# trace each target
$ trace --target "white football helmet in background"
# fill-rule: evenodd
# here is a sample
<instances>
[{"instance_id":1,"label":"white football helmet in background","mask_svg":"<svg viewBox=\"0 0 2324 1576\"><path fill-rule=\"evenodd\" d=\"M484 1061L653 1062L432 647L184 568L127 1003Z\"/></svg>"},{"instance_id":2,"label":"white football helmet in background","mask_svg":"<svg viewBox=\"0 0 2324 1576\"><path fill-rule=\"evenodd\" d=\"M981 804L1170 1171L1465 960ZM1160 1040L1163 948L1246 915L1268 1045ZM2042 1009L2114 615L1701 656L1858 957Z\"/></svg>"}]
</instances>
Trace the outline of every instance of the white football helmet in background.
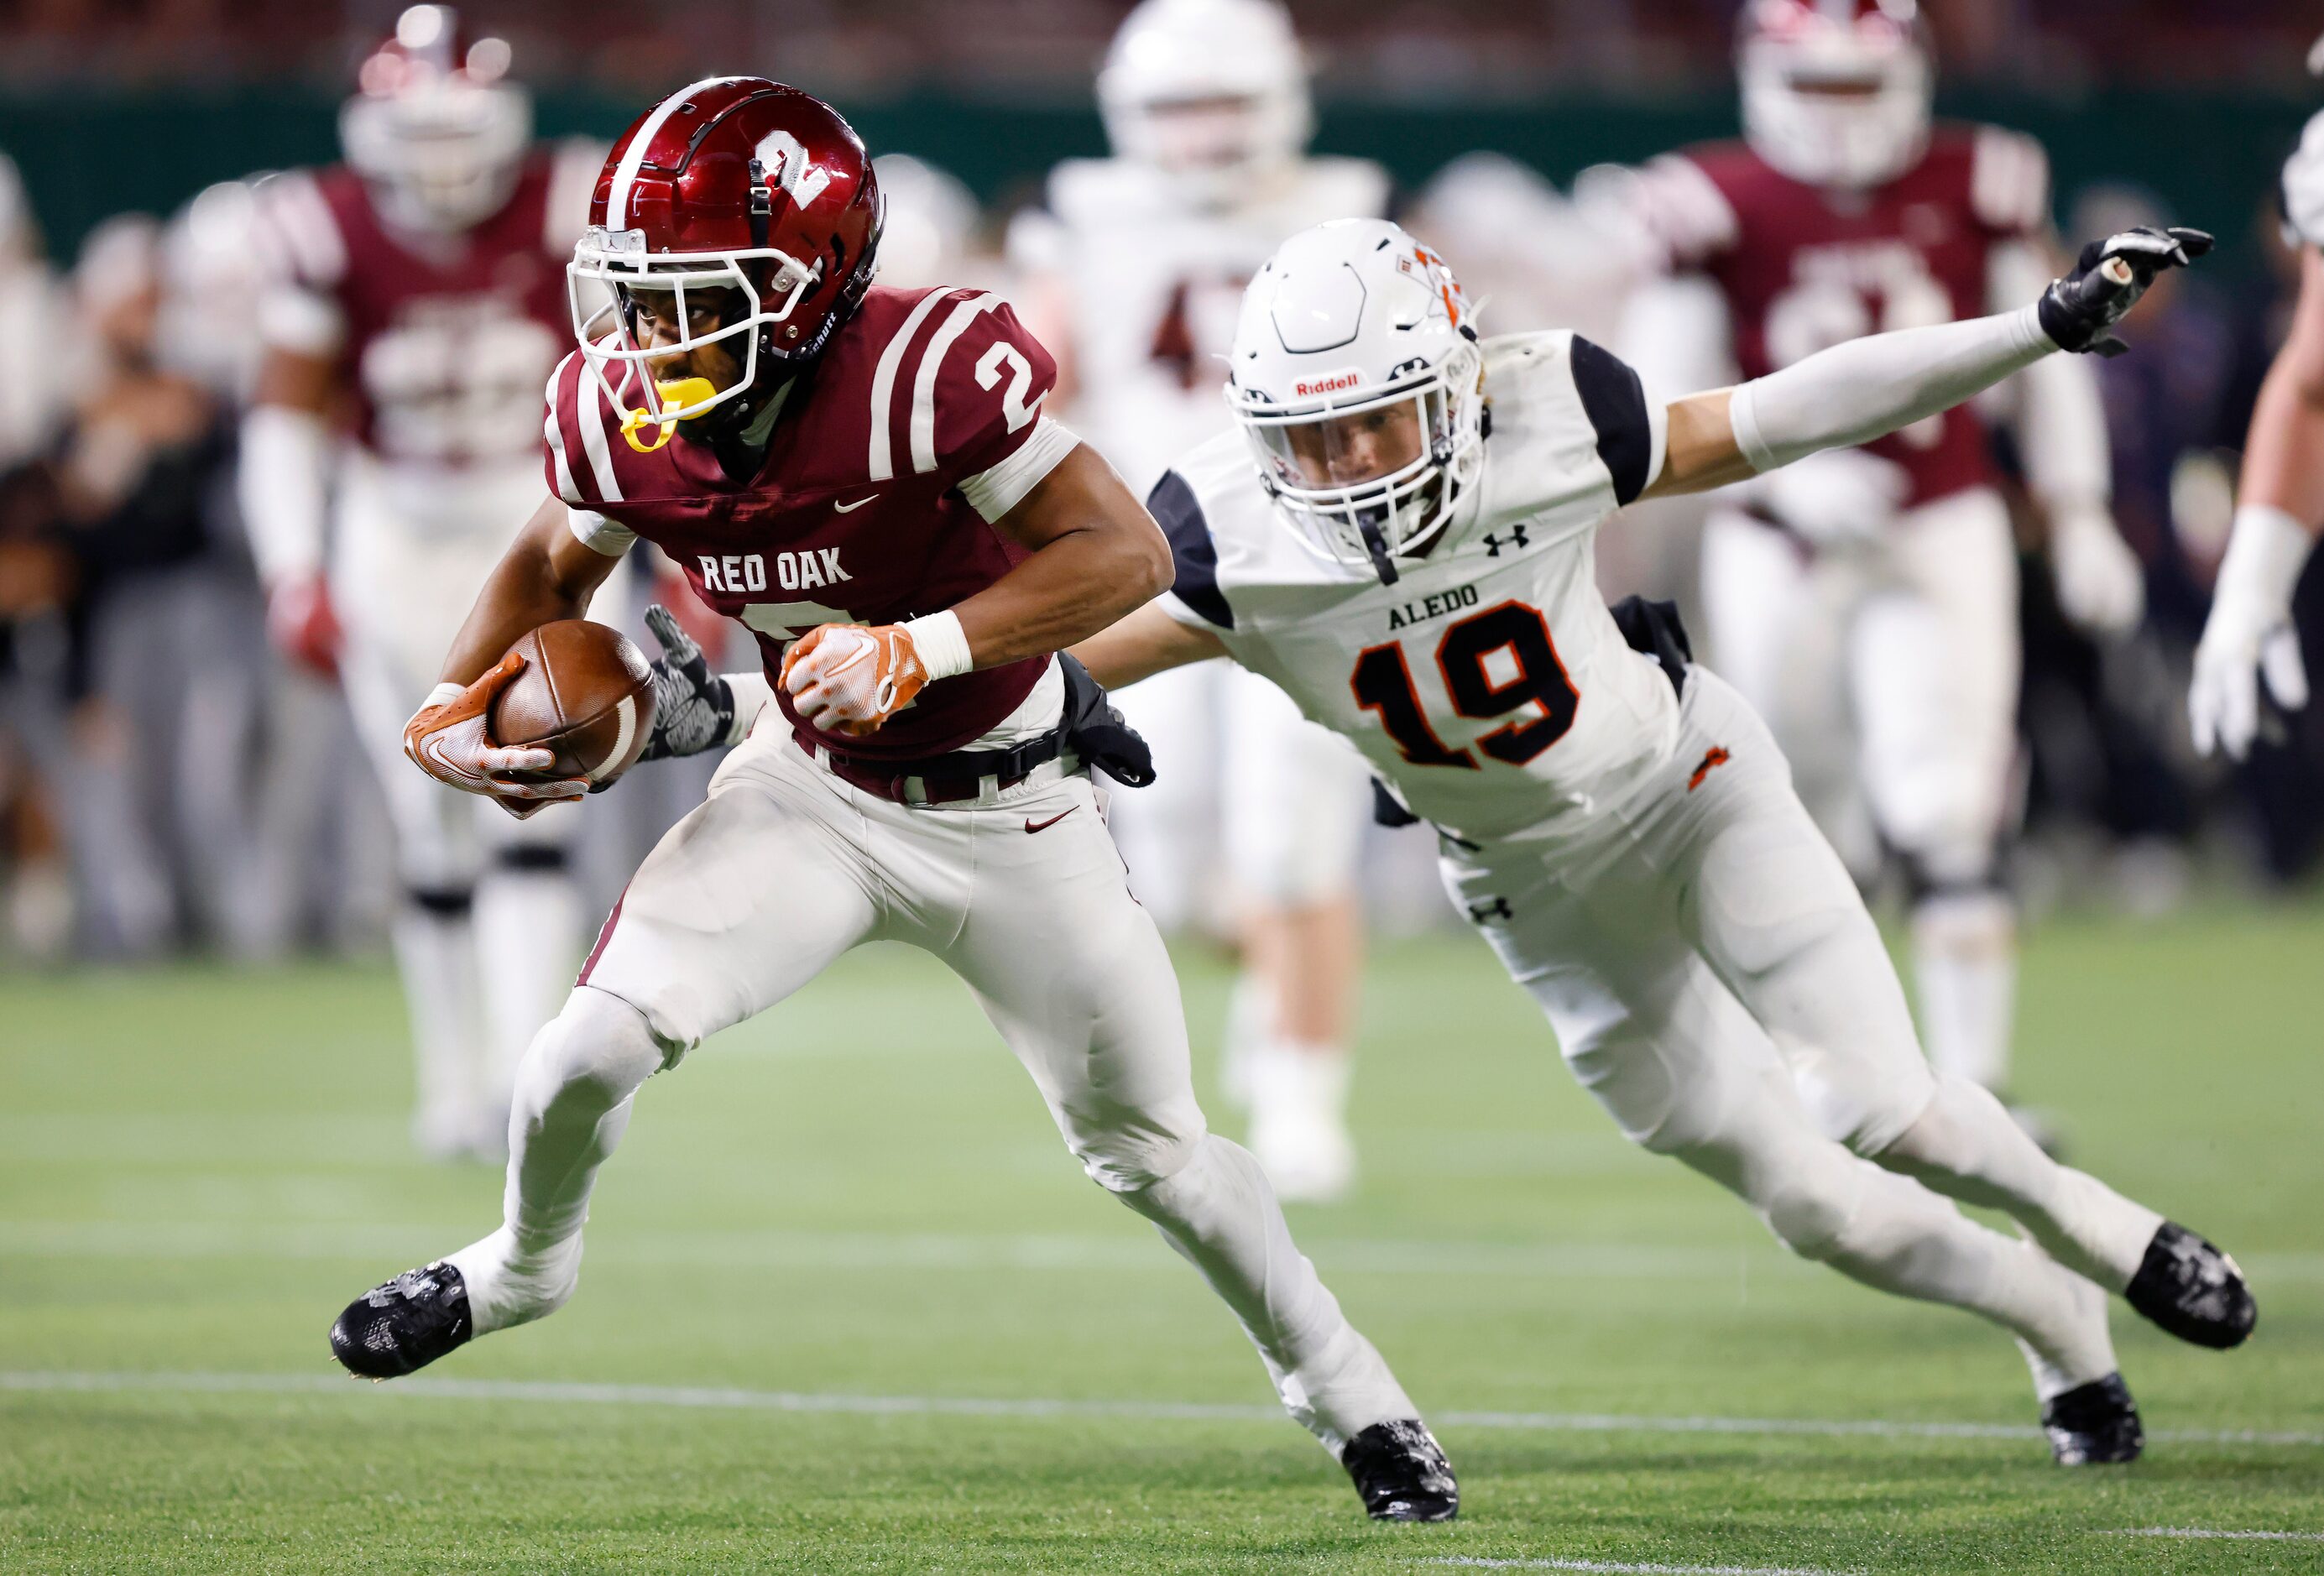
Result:
<instances>
[{"instance_id":1,"label":"white football helmet in background","mask_svg":"<svg viewBox=\"0 0 2324 1576\"><path fill-rule=\"evenodd\" d=\"M1097 78L1097 96L1109 140L1117 156L1151 165L1182 188L1188 200L1205 207L1231 207L1249 186L1292 164L1312 133L1313 115L1306 67L1287 12L1273 0L1143 0L1117 31Z\"/></svg>"},{"instance_id":2,"label":"white football helmet in background","mask_svg":"<svg viewBox=\"0 0 2324 1576\"><path fill-rule=\"evenodd\" d=\"M1752 0L1743 14L1738 53L1746 140L1769 165L1800 181L1818 186L1860 189L1881 185L1912 167L1926 148L1931 125L1933 78L1931 51L1915 0Z\"/></svg>"},{"instance_id":3,"label":"white football helmet in background","mask_svg":"<svg viewBox=\"0 0 2324 1576\"><path fill-rule=\"evenodd\" d=\"M506 78L512 57L508 43L497 38L465 39L452 6L420 4L402 12L392 35L360 67L357 93L342 109L339 129L346 162L374 187L380 212L396 226L420 232L452 233L467 229L500 210L512 194L532 130L530 97Z\"/></svg>"},{"instance_id":4,"label":"white football helmet in background","mask_svg":"<svg viewBox=\"0 0 2324 1576\"><path fill-rule=\"evenodd\" d=\"M908 153L885 153L873 158L872 166L886 207L876 264L878 283L897 288L923 288L958 283L975 245L982 214L974 195L956 176Z\"/></svg>"},{"instance_id":5,"label":"white football helmet in background","mask_svg":"<svg viewBox=\"0 0 2324 1576\"><path fill-rule=\"evenodd\" d=\"M1424 550L1445 529L1476 481L1483 458L1482 361L1469 301L1447 264L1398 226L1383 219L1345 219L1317 226L1292 237L1267 263L1247 289L1230 359L1229 401L1281 515L1315 549L1341 563L1371 566L1385 583L1397 578L1395 560Z\"/></svg>"}]
</instances>

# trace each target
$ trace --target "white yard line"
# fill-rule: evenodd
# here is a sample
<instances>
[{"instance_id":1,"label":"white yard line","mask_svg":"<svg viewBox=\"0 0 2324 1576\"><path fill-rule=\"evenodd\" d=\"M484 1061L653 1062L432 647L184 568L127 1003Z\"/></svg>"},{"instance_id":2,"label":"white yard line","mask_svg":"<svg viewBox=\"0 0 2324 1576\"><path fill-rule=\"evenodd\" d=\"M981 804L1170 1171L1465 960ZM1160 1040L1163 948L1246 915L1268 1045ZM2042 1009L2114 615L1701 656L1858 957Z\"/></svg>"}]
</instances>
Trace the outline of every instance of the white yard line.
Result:
<instances>
[{"instance_id":1,"label":"white yard line","mask_svg":"<svg viewBox=\"0 0 2324 1576\"><path fill-rule=\"evenodd\" d=\"M1634 1573L1637 1576L1851 1576L1847 1572L1808 1567L1774 1567L1652 1563L1559 1558L1493 1558L1472 1556L1455 1556L1416 1562L1425 1564L1477 1569L1541 1570L1592 1572Z\"/></svg>"},{"instance_id":2,"label":"white yard line","mask_svg":"<svg viewBox=\"0 0 2324 1576\"><path fill-rule=\"evenodd\" d=\"M921 1414L1025 1417L1082 1416L1274 1422L1283 1419L1280 1410L1268 1405L1114 1399L993 1398L913 1396L858 1396L724 1387L416 1378L399 1381L383 1392L333 1374L0 1370L0 1392L143 1392L372 1395L375 1393L430 1398L864 1415ZM1963 1439L2038 1439L2042 1431L2030 1425L1897 1420L1768 1419L1707 1416L1446 1410L1430 1413L1431 1423L1449 1427L1531 1432ZM2155 1430L2149 1436L2162 1442L2324 1447L2324 1432Z\"/></svg>"},{"instance_id":3,"label":"white yard line","mask_svg":"<svg viewBox=\"0 0 2324 1576\"><path fill-rule=\"evenodd\" d=\"M2235 1530L2156 1526L2133 1529L2106 1529L2113 1535L2175 1539L2324 1543L2324 1533L2258 1530Z\"/></svg>"}]
</instances>

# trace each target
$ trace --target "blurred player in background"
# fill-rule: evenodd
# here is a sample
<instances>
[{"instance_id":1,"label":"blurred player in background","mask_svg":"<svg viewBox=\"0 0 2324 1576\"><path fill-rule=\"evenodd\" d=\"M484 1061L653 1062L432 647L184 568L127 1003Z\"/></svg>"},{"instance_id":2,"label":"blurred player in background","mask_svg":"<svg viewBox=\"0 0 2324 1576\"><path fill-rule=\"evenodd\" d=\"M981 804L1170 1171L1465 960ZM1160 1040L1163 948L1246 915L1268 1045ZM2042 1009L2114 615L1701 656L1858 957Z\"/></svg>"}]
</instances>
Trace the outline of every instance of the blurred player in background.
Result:
<instances>
[{"instance_id":1,"label":"blurred player in background","mask_svg":"<svg viewBox=\"0 0 2324 1576\"><path fill-rule=\"evenodd\" d=\"M2195 742L2202 752L2223 751L2238 761L2248 758L2255 741L2281 735L2281 723L2266 708L2297 711L2306 706L2310 691L2293 615L2293 596L2324 521L2324 111L2310 119L2282 176L2281 195L2286 237L2299 247L2300 290L2290 334L2269 369L2249 426L2232 535L2215 583L2213 603L2196 656L2189 712Z\"/></svg>"},{"instance_id":2,"label":"blurred player in background","mask_svg":"<svg viewBox=\"0 0 2324 1576\"><path fill-rule=\"evenodd\" d=\"M1326 218L1385 214L1391 193L1387 173L1370 161L1305 156L1313 121L1306 68L1287 14L1271 0L1144 0L1115 34L1096 83L1112 158L1066 161L1049 176L1046 209L1019 217L1009 240L1030 322L1060 359L1060 386L1079 427L1142 498L1178 453L1230 425L1220 386L1243 285L1287 235ZM1354 1180L1354 1153L1344 1119L1360 935L1355 864L1370 798L1362 765L1337 739L1306 723L1275 686L1222 662L1165 675L1120 697L1125 712L1156 748L1158 783L1115 808L1117 834L1139 898L1171 931L1204 919L1213 856L1223 860L1246 963L1227 1031L1228 1092L1250 1106L1251 1147L1286 1198L1320 1202L1342 1195Z\"/></svg>"},{"instance_id":3,"label":"blurred player in background","mask_svg":"<svg viewBox=\"0 0 2324 1576\"><path fill-rule=\"evenodd\" d=\"M368 60L340 121L346 164L271 180L259 191L274 278L261 309L265 357L243 437L242 496L277 644L298 660L339 672L391 806L405 898L393 928L419 1060L418 1141L431 1154L492 1156L502 1147L515 1062L536 1028L555 1012L580 953L585 920L567 873L571 806L519 824L414 774L401 754L401 734L475 593L537 493L541 392L569 334L562 269L582 229L601 149L533 144L529 97L507 78L509 48L498 39L466 40L449 7L420 5L404 12L391 40Z\"/></svg>"},{"instance_id":4,"label":"blurred player in background","mask_svg":"<svg viewBox=\"0 0 2324 1576\"><path fill-rule=\"evenodd\" d=\"M2016 962L2015 916L2000 862L2013 809L2020 652L2015 548L1984 416L1961 405L1863 447L1824 454L1723 493L1705 523L1702 581L1711 647L1721 669L1765 716L1793 763L1803 798L1862 880L1888 851L1906 874L1923 1039L1939 1069L2004 1091L2009 1076ZM1676 390L1762 375L1868 333L1965 319L2037 293L2054 271L2046 156L2031 139L1990 126L1932 124L1932 57L1913 0L1755 0L1745 13L1738 50L1744 139L1693 148L1649 162L1630 192L1664 264L1716 287L1729 366L1705 365L1700 313L1640 297L1626 346L1650 380ZM2134 628L2143 609L2142 572L2112 521L2105 414L2089 366L2062 355L2034 364L2015 381L2017 452L2045 517L2061 607L2082 629L2113 637Z\"/></svg>"}]
</instances>

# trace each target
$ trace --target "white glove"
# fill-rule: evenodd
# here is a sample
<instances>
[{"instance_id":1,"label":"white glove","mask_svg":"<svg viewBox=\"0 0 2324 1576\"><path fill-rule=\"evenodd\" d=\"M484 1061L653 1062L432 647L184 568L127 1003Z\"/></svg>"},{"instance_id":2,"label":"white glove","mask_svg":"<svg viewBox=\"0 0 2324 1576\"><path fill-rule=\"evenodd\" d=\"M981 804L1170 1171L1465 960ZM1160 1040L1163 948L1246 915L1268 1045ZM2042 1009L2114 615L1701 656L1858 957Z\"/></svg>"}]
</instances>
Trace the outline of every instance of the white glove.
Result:
<instances>
[{"instance_id":1,"label":"white glove","mask_svg":"<svg viewBox=\"0 0 2324 1576\"><path fill-rule=\"evenodd\" d=\"M1758 499L1779 521L1817 548L1836 549L1876 540L1891 528L1911 489L1911 475L1902 465L1858 447L1819 452L1762 475L1755 484Z\"/></svg>"},{"instance_id":2,"label":"white glove","mask_svg":"<svg viewBox=\"0 0 2324 1576\"><path fill-rule=\"evenodd\" d=\"M2314 539L2293 517L2270 505L2247 504L2239 509L2215 588L2213 604L2196 653L2189 705L2193 742L2200 754L2220 750L2241 761L2262 730L2258 687L2263 679L2274 704L2287 712L2305 706L2310 693L2296 631L2291 622L2291 599Z\"/></svg>"},{"instance_id":3,"label":"white glove","mask_svg":"<svg viewBox=\"0 0 2324 1576\"><path fill-rule=\"evenodd\" d=\"M2130 633L2139 624L2144 607L2144 570L2139 559L2122 538L2109 510L2100 502L2052 506L2049 521L2051 568L2061 609L2074 626L2094 639L2113 639Z\"/></svg>"}]
</instances>

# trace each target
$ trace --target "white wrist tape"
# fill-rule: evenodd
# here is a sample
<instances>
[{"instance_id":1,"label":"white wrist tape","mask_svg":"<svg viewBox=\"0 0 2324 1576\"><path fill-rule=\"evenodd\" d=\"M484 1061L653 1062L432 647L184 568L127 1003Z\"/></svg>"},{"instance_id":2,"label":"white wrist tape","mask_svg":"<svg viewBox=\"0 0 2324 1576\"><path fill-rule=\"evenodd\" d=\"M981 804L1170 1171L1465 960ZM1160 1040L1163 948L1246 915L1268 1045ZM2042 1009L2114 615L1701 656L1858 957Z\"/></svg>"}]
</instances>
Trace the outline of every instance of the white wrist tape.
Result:
<instances>
[{"instance_id":1,"label":"white wrist tape","mask_svg":"<svg viewBox=\"0 0 2324 1576\"><path fill-rule=\"evenodd\" d=\"M727 734L722 742L730 745L738 743L748 735L758 716L772 700L772 687L762 668L720 675L729 687L733 706L733 717Z\"/></svg>"},{"instance_id":2,"label":"white wrist tape","mask_svg":"<svg viewBox=\"0 0 2324 1576\"><path fill-rule=\"evenodd\" d=\"M2236 512L2229 545L2221 564L2215 588L2216 604L2240 604L2266 611L2271 617L2279 617L2289 608L2293 591L2317 539L2292 515L2273 505L2245 502Z\"/></svg>"},{"instance_id":3,"label":"white wrist tape","mask_svg":"<svg viewBox=\"0 0 2324 1576\"><path fill-rule=\"evenodd\" d=\"M1821 449L1861 445L1948 409L2057 349L2040 327L2037 309L2030 306L2006 314L1872 336L1835 346L1735 389L1730 399L1730 422L1738 447L1757 471L1768 471Z\"/></svg>"},{"instance_id":4,"label":"white wrist tape","mask_svg":"<svg viewBox=\"0 0 2324 1576\"><path fill-rule=\"evenodd\" d=\"M447 680L438 684L429 693L414 714L416 715L448 703L465 692L466 687Z\"/></svg>"},{"instance_id":5,"label":"white wrist tape","mask_svg":"<svg viewBox=\"0 0 2324 1576\"><path fill-rule=\"evenodd\" d=\"M910 620L900 626L908 636L931 682L971 671L973 662L965 634L954 612L949 611Z\"/></svg>"}]
</instances>

